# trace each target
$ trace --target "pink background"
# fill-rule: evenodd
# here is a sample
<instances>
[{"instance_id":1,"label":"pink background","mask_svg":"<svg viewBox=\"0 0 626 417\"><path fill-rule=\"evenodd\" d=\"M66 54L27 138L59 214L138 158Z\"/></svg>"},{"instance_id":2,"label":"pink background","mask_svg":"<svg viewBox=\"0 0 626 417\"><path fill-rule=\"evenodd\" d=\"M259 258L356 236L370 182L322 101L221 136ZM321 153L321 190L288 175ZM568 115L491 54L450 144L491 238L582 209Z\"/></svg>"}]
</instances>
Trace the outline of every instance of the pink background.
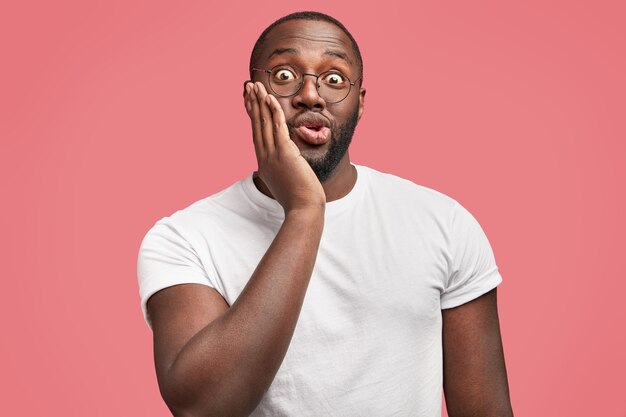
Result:
<instances>
[{"instance_id":1,"label":"pink background","mask_svg":"<svg viewBox=\"0 0 626 417\"><path fill-rule=\"evenodd\" d=\"M3 204L0 219L2 263L0 377L3 416L169 416L159 394L152 364L151 335L141 316L135 270L139 242L155 221L246 176L256 166L241 96L251 47L264 26L285 13L314 7L342 19L358 40L365 60L366 111L354 139L352 161L414 180L456 198L478 218L490 238L504 281L499 291L501 321L513 404L517 416L626 416L623 377L626 373L624 221L626 56L625 10L622 2L567 1L495 2L332 2L321 4L271 1L240 3L118 1L100 2L4 2L0 9L0 180Z\"/></svg>"}]
</instances>

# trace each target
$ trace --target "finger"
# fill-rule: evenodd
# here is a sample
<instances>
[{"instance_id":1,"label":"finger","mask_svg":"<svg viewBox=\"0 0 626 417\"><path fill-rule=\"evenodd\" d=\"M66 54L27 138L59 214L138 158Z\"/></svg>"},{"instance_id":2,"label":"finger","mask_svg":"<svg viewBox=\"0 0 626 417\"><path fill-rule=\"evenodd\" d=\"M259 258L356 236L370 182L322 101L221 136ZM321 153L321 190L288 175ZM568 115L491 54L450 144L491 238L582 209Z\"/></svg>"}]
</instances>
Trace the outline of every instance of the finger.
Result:
<instances>
[{"instance_id":1,"label":"finger","mask_svg":"<svg viewBox=\"0 0 626 417\"><path fill-rule=\"evenodd\" d=\"M266 100L267 93L262 83L256 81L255 86L255 92L257 96L260 112L260 117L264 143L265 143L265 148L267 152L273 152L275 148L274 137L274 133L272 123L272 115Z\"/></svg>"},{"instance_id":2,"label":"finger","mask_svg":"<svg viewBox=\"0 0 626 417\"><path fill-rule=\"evenodd\" d=\"M253 83L248 83L246 86L246 109L250 118L252 132L253 142L255 146L255 150L259 150L263 148L262 136L260 128L258 104L256 106L256 98L254 95L254 90Z\"/></svg>"},{"instance_id":3,"label":"finger","mask_svg":"<svg viewBox=\"0 0 626 417\"><path fill-rule=\"evenodd\" d=\"M243 84L244 89L243 92L243 97L245 98L247 95L248 94L247 85L251 83L251 80L245 80Z\"/></svg>"},{"instance_id":4,"label":"finger","mask_svg":"<svg viewBox=\"0 0 626 417\"><path fill-rule=\"evenodd\" d=\"M249 90L249 85L252 85L248 82L247 81L244 85L243 97L244 101L244 105L247 113L250 115L251 109L251 105L249 95L250 97Z\"/></svg>"},{"instance_id":5,"label":"finger","mask_svg":"<svg viewBox=\"0 0 626 417\"><path fill-rule=\"evenodd\" d=\"M274 134L275 148L284 150L285 145L290 141L290 138L285 116L283 110L278 101L274 96L267 94L266 101L272 113L272 119Z\"/></svg>"},{"instance_id":6,"label":"finger","mask_svg":"<svg viewBox=\"0 0 626 417\"><path fill-rule=\"evenodd\" d=\"M247 82L243 87L243 103L246 108L246 113L248 113L248 116L252 117L252 99L250 95L250 91L252 90L253 86L252 82Z\"/></svg>"},{"instance_id":7,"label":"finger","mask_svg":"<svg viewBox=\"0 0 626 417\"><path fill-rule=\"evenodd\" d=\"M257 161L260 156L266 152L265 145L263 138L262 128L260 118L260 111L257 98L254 89L254 84L250 83L248 86L248 94L250 109L249 115L250 115L253 137L253 142L255 146L255 150L257 154Z\"/></svg>"}]
</instances>

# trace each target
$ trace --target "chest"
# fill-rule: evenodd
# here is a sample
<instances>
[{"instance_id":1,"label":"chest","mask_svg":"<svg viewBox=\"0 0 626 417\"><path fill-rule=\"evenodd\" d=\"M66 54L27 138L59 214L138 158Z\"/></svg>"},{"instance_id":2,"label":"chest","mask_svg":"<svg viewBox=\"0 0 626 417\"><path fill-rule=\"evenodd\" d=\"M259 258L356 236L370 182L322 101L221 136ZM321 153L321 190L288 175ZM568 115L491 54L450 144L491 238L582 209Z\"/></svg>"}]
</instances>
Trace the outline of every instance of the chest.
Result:
<instances>
[{"instance_id":1,"label":"chest","mask_svg":"<svg viewBox=\"0 0 626 417\"><path fill-rule=\"evenodd\" d=\"M439 298L446 272L446 263L442 242L435 230L418 221L409 222L401 218L378 219L371 215L360 218L351 214L330 219L326 222L302 313L304 317L311 315L313 319L322 308L325 317L342 314L345 309L363 312L362 316L381 315L415 318L439 313ZM250 221L244 222L234 231L231 227L227 232L213 231L214 237L202 255L206 258L205 264L211 268L206 273L213 275L220 286L220 290L230 305L236 300L280 228L279 222L261 224Z\"/></svg>"}]
</instances>

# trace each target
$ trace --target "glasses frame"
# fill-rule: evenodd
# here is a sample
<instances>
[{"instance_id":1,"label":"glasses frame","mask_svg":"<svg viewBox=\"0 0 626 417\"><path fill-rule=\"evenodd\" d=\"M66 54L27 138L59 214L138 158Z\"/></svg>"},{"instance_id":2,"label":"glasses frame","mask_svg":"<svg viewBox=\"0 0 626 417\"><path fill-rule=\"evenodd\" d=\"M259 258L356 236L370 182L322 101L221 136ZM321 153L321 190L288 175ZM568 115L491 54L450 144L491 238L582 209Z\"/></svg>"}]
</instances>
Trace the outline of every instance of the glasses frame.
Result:
<instances>
[{"instance_id":1,"label":"glasses frame","mask_svg":"<svg viewBox=\"0 0 626 417\"><path fill-rule=\"evenodd\" d=\"M300 91L304 85L304 76L311 76L316 78L315 83L317 94L327 103L335 104L340 102L346 99L349 95L353 86L358 82L362 80L362 75L353 82L351 82L349 78L342 73L338 71L337 72L347 79L349 84L349 89L345 96L341 99L337 101L329 101L323 98L319 93L320 84L318 82L320 76L330 73L335 73L332 71L326 71L320 74L307 73L303 72L298 68L291 66L295 69L301 74L302 78L299 85L297 89L293 94L287 95L283 95L278 93L272 88L271 77L272 72L277 68L285 66L283 65L278 65L270 69L259 68L253 67L252 70L253 71L263 72L268 74L268 85L272 92L276 95L280 97L291 97L297 95Z\"/></svg>"}]
</instances>

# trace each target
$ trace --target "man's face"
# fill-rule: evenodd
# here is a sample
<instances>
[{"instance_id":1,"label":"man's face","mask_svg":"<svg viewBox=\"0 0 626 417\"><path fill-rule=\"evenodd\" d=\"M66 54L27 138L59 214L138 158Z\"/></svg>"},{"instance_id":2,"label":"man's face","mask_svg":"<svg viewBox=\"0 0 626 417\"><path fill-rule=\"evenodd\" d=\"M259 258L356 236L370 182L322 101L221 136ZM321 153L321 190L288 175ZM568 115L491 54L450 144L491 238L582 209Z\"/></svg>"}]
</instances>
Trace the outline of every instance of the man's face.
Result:
<instances>
[{"instance_id":1,"label":"man's face","mask_svg":"<svg viewBox=\"0 0 626 417\"><path fill-rule=\"evenodd\" d=\"M291 138L297 146L318 177L322 182L329 178L337 166L343 161L348 162L347 151L355 128L363 112L365 90L360 87L360 82L351 88L349 95L339 103L328 103L320 97L315 85L316 77L304 76L304 84L296 95L289 97L281 97L275 94L285 114ZM258 68L271 69L279 65L292 66L305 73L318 75L330 70L339 71L353 81L361 76L350 40L341 29L330 23L321 21L293 20L281 24L273 29L268 35L260 53L260 58L253 65ZM252 80L262 82L271 94L267 73L255 72Z\"/></svg>"}]
</instances>

